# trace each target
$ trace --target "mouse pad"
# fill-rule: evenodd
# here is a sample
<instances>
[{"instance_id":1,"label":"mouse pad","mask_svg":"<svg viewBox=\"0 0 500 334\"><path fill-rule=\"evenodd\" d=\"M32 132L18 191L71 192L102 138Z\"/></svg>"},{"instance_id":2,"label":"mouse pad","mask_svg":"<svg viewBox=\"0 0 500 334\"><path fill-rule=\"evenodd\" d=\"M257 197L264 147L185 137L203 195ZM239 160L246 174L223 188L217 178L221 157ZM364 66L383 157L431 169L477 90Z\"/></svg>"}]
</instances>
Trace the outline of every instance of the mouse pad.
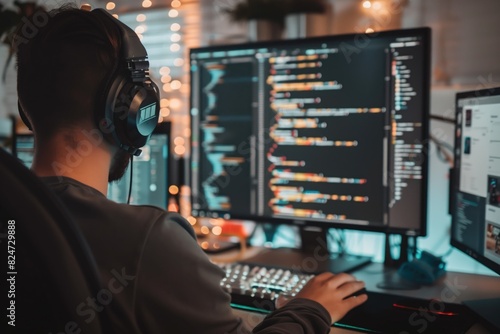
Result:
<instances>
[{"instance_id":1,"label":"mouse pad","mask_svg":"<svg viewBox=\"0 0 500 334\"><path fill-rule=\"evenodd\" d=\"M424 300L381 293L369 292L367 302L360 306L350 311L342 320L333 326L349 329L357 330L369 333L399 334L403 333L408 334L436 333L445 334L451 333L456 334L465 333L475 322L471 314L462 305L445 303L435 300Z\"/></svg>"}]
</instances>

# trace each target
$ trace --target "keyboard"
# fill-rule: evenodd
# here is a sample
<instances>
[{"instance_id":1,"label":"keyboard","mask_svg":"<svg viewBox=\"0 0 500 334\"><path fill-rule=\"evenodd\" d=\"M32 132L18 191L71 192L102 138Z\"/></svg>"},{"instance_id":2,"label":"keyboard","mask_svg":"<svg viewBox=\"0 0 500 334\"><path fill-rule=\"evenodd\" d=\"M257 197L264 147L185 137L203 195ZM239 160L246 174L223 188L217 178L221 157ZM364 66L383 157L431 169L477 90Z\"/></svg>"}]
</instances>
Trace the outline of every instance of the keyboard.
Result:
<instances>
[{"instance_id":1,"label":"keyboard","mask_svg":"<svg viewBox=\"0 0 500 334\"><path fill-rule=\"evenodd\" d=\"M219 267L225 271L226 277L222 280L220 284L223 289L231 295L233 306L252 309L259 312L266 313L275 310L275 300L280 296L287 298L293 298L314 275L310 274L304 274L283 269L236 263L230 264L218 264Z\"/></svg>"},{"instance_id":2,"label":"keyboard","mask_svg":"<svg viewBox=\"0 0 500 334\"><path fill-rule=\"evenodd\" d=\"M368 301L362 305L352 310L334 326L354 330L372 333L400 334L401 332L415 334L429 333L454 334L465 333L470 326L475 322L473 317L463 305L447 303L441 301L420 299L401 296L381 292L367 291ZM223 289L231 295L231 303L233 307L263 313L270 313L276 309L275 302L279 296L290 298L295 296L301 289L314 275L277 268L238 263L222 264L215 263L227 274L220 284Z\"/></svg>"}]
</instances>

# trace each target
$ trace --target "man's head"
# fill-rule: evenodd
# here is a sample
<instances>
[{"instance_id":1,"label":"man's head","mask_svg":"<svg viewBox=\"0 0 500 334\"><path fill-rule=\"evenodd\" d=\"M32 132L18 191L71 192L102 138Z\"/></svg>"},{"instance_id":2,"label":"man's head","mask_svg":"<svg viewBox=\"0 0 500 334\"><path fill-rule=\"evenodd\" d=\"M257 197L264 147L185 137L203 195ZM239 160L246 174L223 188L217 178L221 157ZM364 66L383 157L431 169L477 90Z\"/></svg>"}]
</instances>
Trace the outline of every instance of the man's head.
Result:
<instances>
[{"instance_id":1,"label":"man's head","mask_svg":"<svg viewBox=\"0 0 500 334\"><path fill-rule=\"evenodd\" d=\"M109 128L103 127L102 121L120 117L120 124L130 124L127 114L135 121L135 114L128 112L131 108L125 108L125 114L112 101L137 100L134 92L142 89L142 85L136 86L128 82L130 75L123 53L123 29L107 14L97 11L85 11L72 7L64 7L46 14L46 19L43 25L36 21L31 24L31 30L21 27L17 37L18 91L20 107L33 129L38 145L43 144L64 132L68 145L75 147L79 131L86 130L99 129L106 139L116 147L110 147L111 152L119 152L113 156L110 174L110 180L121 177L126 167L129 156L125 151L117 150L118 146L126 148L109 129L122 129L114 124ZM115 98L111 87L132 87L123 92L117 89ZM148 138L126 128L124 132L135 134L140 139ZM141 104L135 106L135 111L140 113L143 108ZM142 77L149 82L146 71L142 71ZM112 100L108 98L107 91L111 91ZM103 110L114 110L109 115ZM111 101L112 107L108 108L107 101ZM32 20L36 20L36 12Z\"/></svg>"},{"instance_id":2,"label":"man's head","mask_svg":"<svg viewBox=\"0 0 500 334\"><path fill-rule=\"evenodd\" d=\"M112 25L102 20L91 12L69 7L49 12L45 25L40 27L23 43L19 43L17 53L18 79L18 95L20 103L36 134L41 139L48 139L62 129L76 128L86 124L95 126L93 113L98 104L105 80L119 57L119 31ZM22 38L23 29L19 29L18 35Z\"/></svg>"}]
</instances>

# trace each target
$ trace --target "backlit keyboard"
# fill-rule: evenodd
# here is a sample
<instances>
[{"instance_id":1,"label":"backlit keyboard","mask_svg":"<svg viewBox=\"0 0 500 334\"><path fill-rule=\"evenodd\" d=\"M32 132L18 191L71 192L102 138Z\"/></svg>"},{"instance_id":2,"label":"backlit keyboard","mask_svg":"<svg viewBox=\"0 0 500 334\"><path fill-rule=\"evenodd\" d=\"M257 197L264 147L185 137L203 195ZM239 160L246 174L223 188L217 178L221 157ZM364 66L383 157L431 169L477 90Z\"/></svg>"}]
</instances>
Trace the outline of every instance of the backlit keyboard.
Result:
<instances>
[{"instance_id":1,"label":"backlit keyboard","mask_svg":"<svg viewBox=\"0 0 500 334\"><path fill-rule=\"evenodd\" d=\"M287 270L276 268L269 268L236 263L229 264L216 264L225 271L226 277L222 280L220 284L223 289L232 295L232 304L236 306L242 306L265 312L275 310L274 304L278 296L289 297L294 297L314 275L298 273Z\"/></svg>"},{"instance_id":2,"label":"backlit keyboard","mask_svg":"<svg viewBox=\"0 0 500 334\"><path fill-rule=\"evenodd\" d=\"M439 312L433 312L432 307L436 305L436 301L399 296L381 292L366 291L368 298L367 302L352 310L340 321L333 326L372 333L397 334L403 332L414 334L430 333L451 334L462 333L470 327L474 321L462 305L439 302ZM295 272L284 269L237 263L225 264L215 263L227 273L225 277L221 282L221 287L231 295L232 307L264 313L268 313L276 309L275 302L279 296L288 297L294 297L314 275ZM419 325L429 318L433 320L425 322L425 328Z\"/></svg>"}]
</instances>

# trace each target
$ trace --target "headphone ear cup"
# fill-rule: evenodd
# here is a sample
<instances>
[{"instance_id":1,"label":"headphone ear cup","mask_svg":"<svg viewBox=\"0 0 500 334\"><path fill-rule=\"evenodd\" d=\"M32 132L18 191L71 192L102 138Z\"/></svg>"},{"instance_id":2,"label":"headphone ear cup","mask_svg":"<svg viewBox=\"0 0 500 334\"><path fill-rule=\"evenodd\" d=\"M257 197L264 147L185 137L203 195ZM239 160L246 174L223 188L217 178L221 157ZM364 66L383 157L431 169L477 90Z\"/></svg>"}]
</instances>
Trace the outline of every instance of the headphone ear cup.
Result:
<instances>
[{"instance_id":1,"label":"headphone ear cup","mask_svg":"<svg viewBox=\"0 0 500 334\"><path fill-rule=\"evenodd\" d=\"M159 115L159 101L157 93L152 85L146 83L137 85L133 83L130 83L122 88L127 91L124 94L128 103L127 107L127 123L122 125L126 128L126 134L131 146L137 147L141 147L146 144L158 123Z\"/></svg>"},{"instance_id":2,"label":"headphone ear cup","mask_svg":"<svg viewBox=\"0 0 500 334\"><path fill-rule=\"evenodd\" d=\"M159 101L157 87L149 80L143 83L137 84L130 81L121 76L117 76L106 91L107 93L104 111L104 116L98 121L101 129L104 133L108 133L107 139L116 145L132 154L136 154L140 153L139 148L145 145L157 125L159 116ZM105 127L108 131L103 129L103 122Z\"/></svg>"},{"instance_id":3,"label":"headphone ear cup","mask_svg":"<svg viewBox=\"0 0 500 334\"><path fill-rule=\"evenodd\" d=\"M129 118L135 119L135 127L137 131L145 140L144 145L149 138L158 124L160 104L156 88L156 86L147 83L143 85L135 86L134 90L137 92L133 101L132 107L129 112ZM134 124L134 122L130 122L129 124Z\"/></svg>"},{"instance_id":4,"label":"headphone ear cup","mask_svg":"<svg viewBox=\"0 0 500 334\"><path fill-rule=\"evenodd\" d=\"M33 130L31 124L22 107L19 100L18 101L17 103L18 107L18 111L21 119L25 125L26 125L28 129L32 131Z\"/></svg>"}]
</instances>

